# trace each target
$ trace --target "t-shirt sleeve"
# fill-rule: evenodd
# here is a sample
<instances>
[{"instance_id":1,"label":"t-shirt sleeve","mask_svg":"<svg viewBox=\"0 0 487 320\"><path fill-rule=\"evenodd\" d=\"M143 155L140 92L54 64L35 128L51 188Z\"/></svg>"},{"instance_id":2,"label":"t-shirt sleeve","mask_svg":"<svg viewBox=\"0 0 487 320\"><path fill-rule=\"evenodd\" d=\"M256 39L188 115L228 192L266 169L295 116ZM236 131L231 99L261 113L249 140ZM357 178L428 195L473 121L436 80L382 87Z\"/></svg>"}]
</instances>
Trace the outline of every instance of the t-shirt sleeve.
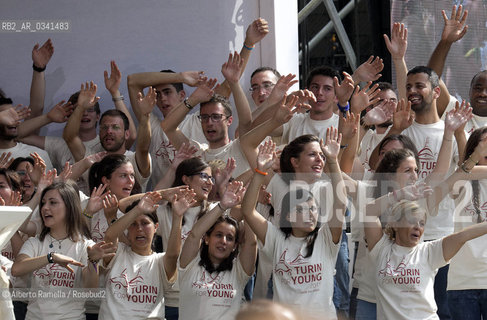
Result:
<instances>
[{"instance_id":1,"label":"t-shirt sleeve","mask_svg":"<svg viewBox=\"0 0 487 320\"><path fill-rule=\"evenodd\" d=\"M325 224L320 228L319 232L322 233L324 245L327 250L330 250L330 256L336 258L338 254L341 242L341 235L339 241L335 244L333 241L332 234L330 228L328 224Z\"/></svg>"},{"instance_id":2,"label":"t-shirt sleeve","mask_svg":"<svg viewBox=\"0 0 487 320\"><path fill-rule=\"evenodd\" d=\"M108 270L111 269L114 264L118 258L124 254L128 247L128 246L123 243L119 241L118 244L117 250L115 256L113 257L108 265L103 265L104 269Z\"/></svg>"},{"instance_id":3,"label":"t-shirt sleeve","mask_svg":"<svg viewBox=\"0 0 487 320\"><path fill-rule=\"evenodd\" d=\"M172 287L173 285L177 280L178 272L177 267L175 273L171 279L167 279L167 274L165 269L164 260L165 253L158 253L158 258L157 256L159 266L161 271L161 279L163 286L164 289L166 290Z\"/></svg>"},{"instance_id":4,"label":"t-shirt sleeve","mask_svg":"<svg viewBox=\"0 0 487 320\"><path fill-rule=\"evenodd\" d=\"M33 238L29 238L26 242L25 241L19 253L20 256L20 254L24 254L31 258L36 257L38 254L38 249L40 241L37 237L31 237ZM46 260L47 262L47 257Z\"/></svg>"},{"instance_id":5,"label":"t-shirt sleeve","mask_svg":"<svg viewBox=\"0 0 487 320\"><path fill-rule=\"evenodd\" d=\"M443 254L443 238L440 239L428 242L426 244L428 252L428 262L430 266L434 269L436 269L445 266L450 261L445 261Z\"/></svg>"},{"instance_id":6,"label":"t-shirt sleeve","mask_svg":"<svg viewBox=\"0 0 487 320\"><path fill-rule=\"evenodd\" d=\"M250 276L246 274L245 270L244 270L240 260L238 257L235 260L234 266L236 269L236 278L238 282L239 286L239 287L244 288L250 278Z\"/></svg>"},{"instance_id":7,"label":"t-shirt sleeve","mask_svg":"<svg viewBox=\"0 0 487 320\"><path fill-rule=\"evenodd\" d=\"M380 252L385 245L390 241L387 234L383 234L382 238L379 240L371 251L369 251L370 256L372 260L373 261L378 259L380 254Z\"/></svg>"},{"instance_id":8,"label":"t-shirt sleeve","mask_svg":"<svg viewBox=\"0 0 487 320\"><path fill-rule=\"evenodd\" d=\"M262 253L269 257L272 261L275 254L276 246L276 242L280 240L277 238L282 238L282 242L284 240L284 236L282 235L281 231L276 228L273 224L268 221L267 222L267 229L265 241L265 245L263 245L260 240L259 243L261 245L262 249Z\"/></svg>"}]
</instances>

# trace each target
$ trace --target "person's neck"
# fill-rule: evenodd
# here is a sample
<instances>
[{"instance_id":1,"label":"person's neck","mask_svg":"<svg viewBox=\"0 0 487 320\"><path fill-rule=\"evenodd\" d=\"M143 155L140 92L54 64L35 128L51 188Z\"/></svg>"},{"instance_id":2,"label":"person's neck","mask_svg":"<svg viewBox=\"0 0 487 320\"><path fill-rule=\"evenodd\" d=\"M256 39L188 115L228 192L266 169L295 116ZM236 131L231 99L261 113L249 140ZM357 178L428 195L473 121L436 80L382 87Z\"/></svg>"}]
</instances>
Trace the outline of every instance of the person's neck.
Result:
<instances>
[{"instance_id":1,"label":"person's neck","mask_svg":"<svg viewBox=\"0 0 487 320\"><path fill-rule=\"evenodd\" d=\"M95 139L97 135L96 131L96 127L85 131L81 130L79 131L79 135L80 139L84 142L89 141Z\"/></svg>"},{"instance_id":2,"label":"person's neck","mask_svg":"<svg viewBox=\"0 0 487 320\"><path fill-rule=\"evenodd\" d=\"M376 129L376 133L379 134L383 134L387 131L388 127L384 127L376 126L375 129Z\"/></svg>"},{"instance_id":3,"label":"person's neck","mask_svg":"<svg viewBox=\"0 0 487 320\"><path fill-rule=\"evenodd\" d=\"M230 138L229 140L228 136L224 138L217 142L209 142L209 145L210 149L217 149L222 147L225 146L230 143Z\"/></svg>"},{"instance_id":4,"label":"person's neck","mask_svg":"<svg viewBox=\"0 0 487 320\"><path fill-rule=\"evenodd\" d=\"M326 111L322 112L314 112L311 108L310 114L310 118L313 120L319 121L322 120L326 120L330 119L333 115L333 111L331 110Z\"/></svg>"},{"instance_id":5,"label":"person's neck","mask_svg":"<svg viewBox=\"0 0 487 320\"><path fill-rule=\"evenodd\" d=\"M124 155L126 151L125 144L123 144L119 150L113 151L109 151L106 153L111 154L115 154Z\"/></svg>"},{"instance_id":6,"label":"person's neck","mask_svg":"<svg viewBox=\"0 0 487 320\"><path fill-rule=\"evenodd\" d=\"M415 114L415 121L420 124L432 124L437 122L441 120L440 119L437 112L436 104L434 102L429 109L425 112Z\"/></svg>"},{"instance_id":7,"label":"person's neck","mask_svg":"<svg viewBox=\"0 0 487 320\"><path fill-rule=\"evenodd\" d=\"M318 180L315 176L310 173L302 173L296 172L295 175L295 180L302 181L303 181L309 184L313 184L314 183Z\"/></svg>"},{"instance_id":8,"label":"person's neck","mask_svg":"<svg viewBox=\"0 0 487 320\"><path fill-rule=\"evenodd\" d=\"M299 229L293 228L292 229L291 233L294 237L299 238L304 238L308 236L310 234L306 232Z\"/></svg>"},{"instance_id":9,"label":"person's neck","mask_svg":"<svg viewBox=\"0 0 487 320\"><path fill-rule=\"evenodd\" d=\"M153 252L153 251L150 245L148 247L140 248L136 248L132 246L132 251L137 254L143 256L148 256L152 254Z\"/></svg>"},{"instance_id":10,"label":"person's neck","mask_svg":"<svg viewBox=\"0 0 487 320\"><path fill-rule=\"evenodd\" d=\"M63 227L51 227L49 233L51 237L57 240L62 240L67 238L68 236L68 234L65 226L61 226Z\"/></svg>"},{"instance_id":11,"label":"person's neck","mask_svg":"<svg viewBox=\"0 0 487 320\"><path fill-rule=\"evenodd\" d=\"M15 147L17 144L14 139L5 140L0 138L0 149L7 149Z\"/></svg>"}]
</instances>

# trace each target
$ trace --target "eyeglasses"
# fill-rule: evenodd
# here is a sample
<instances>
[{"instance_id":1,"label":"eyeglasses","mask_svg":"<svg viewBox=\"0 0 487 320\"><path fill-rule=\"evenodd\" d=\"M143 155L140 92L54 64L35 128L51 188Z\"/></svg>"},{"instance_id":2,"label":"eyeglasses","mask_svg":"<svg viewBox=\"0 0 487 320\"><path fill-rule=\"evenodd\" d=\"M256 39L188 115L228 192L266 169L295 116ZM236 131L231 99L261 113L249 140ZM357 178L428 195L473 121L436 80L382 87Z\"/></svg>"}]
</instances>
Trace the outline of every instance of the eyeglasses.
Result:
<instances>
[{"instance_id":1,"label":"eyeglasses","mask_svg":"<svg viewBox=\"0 0 487 320\"><path fill-rule=\"evenodd\" d=\"M200 173L193 174L193 176L195 175L199 175L202 180L206 182L211 181L212 184L215 184L215 178L212 176L211 176L204 172L200 172Z\"/></svg>"},{"instance_id":2,"label":"eyeglasses","mask_svg":"<svg viewBox=\"0 0 487 320\"><path fill-rule=\"evenodd\" d=\"M212 122L219 122L228 118L228 117L223 114L218 114L214 113L209 115L207 114L202 114L198 115L198 119L202 122L207 122L211 119ZM224 117L226 118L223 118Z\"/></svg>"},{"instance_id":3,"label":"eyeglasses","mask_svg":"<svg viewBox=\"0 0 487 320\"><path fill-rule=\"evenodd\" d=\"M262 89L267 92L271 91L275 84L270 82L266 82L261 85L263 86L257 85L252 85L249 89L250 92L257 92L261 90L259 89Z\"/></svg>"}]
</instances>

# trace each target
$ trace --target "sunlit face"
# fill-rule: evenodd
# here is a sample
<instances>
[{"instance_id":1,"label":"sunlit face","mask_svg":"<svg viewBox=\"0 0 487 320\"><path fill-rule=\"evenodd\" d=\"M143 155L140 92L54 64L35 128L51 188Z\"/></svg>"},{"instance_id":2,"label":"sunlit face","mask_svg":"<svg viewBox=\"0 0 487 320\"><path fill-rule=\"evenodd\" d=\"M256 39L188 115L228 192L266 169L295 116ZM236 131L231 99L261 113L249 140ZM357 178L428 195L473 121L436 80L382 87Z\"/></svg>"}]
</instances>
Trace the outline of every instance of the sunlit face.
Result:
<instances>
[{"instance_id":1,"label":"sunlit face","mask_svg":"<svg viewBox=\"0 0 487 320\"><path fill-rule=\"evenodd\" d=\"M262 71L257 73L251 78L252 98L256 106L260 106L269 96L278 80L278 79L272 71L268 70L266 71Z\"/></svg>"},{"instance_id":2,"label":"sunlit face","mask_svg":"<svg viewBox=\"0 0 487 320\"><path fill-rule=\"evenodd\" d=\"M298 158L291 158L291 163L293 166L297 177L303 180L307 180L309 179L304 179L306 176L312 179L316 179L322 176L323 169L324 165L323 154L320 146L318 142L315 141L307 143L304 147L304 150L300 153Z\"/></svg>"},{"instance_id":3,"label":"sunlit face","mask_svg":"<svg viewBox=\"0 0 487 320\"><path fill-rule=\"evenodd\" d=\"M176 89L172 84L165 84L156 86L156 92L157 98L156 103L164 117L166 117L172 109L184 100L185 96L185 92L186 91L182 90L178 93Z\"/></svg>"},{"instance_id":4,"label":"sunlit face","mask_svg":"<svg viewBox=\"0 0 487 320\"><path fill-rule=\"evenodd\" d=\"M411 74L407 77L407 81L406 90L408 100L411 102L411 109L417 113L424 113L428 111L431 107L432 102L439 96L439 87L433 89L426 73L418 73L416 74Z\"/></svg>"},{"instance_id":5,"label":"sunlit face","mask_svg":"<svg viewBox=\"0 0 487 320\"><path fill-rule=\"evenodd\" d=\"M421 210L421 211L410 212L404 215L399 222L394 223L393 228L395 231L396 237L395 241L398 245L406 247L413 247L420 243L422 236L424 232L424 228L426 221L426 217L425 212Z\"/></svg>"},{"instance_id":6,"label":"sunlit face","mask_svg":"<svg viewBox=\"0 0 487 320\"><path fill-rule=\"evenodd\" d=\"M212 172L210 167L207 167L198 174L190 176L183 176L183 182L187 185L192 189L193 189L196 195L195 198L200 204L202 200L207 200L210 193L214 184L212 180Z\"/></svg>"},{"instance_id":7,"label":"sunlit face","mask_svg":"<svg viewBox=\"0 0 487 320\"><path fill-rule=\"evenodd\" d=\"M122 118L117 116L104 116L100 124L100 131L99 135L102 146L106 151L111 152L115 152L119 151L123 148L125 148L125 141L129 136L129 131L124 129L124 124Z\"/></svg>"},{"instance_id":8,"label":"sunlit face","mask_svg":"<svg viewBox=\"0 0 487 320\"><path fill-rule=\"evenodd\" d=\"M291 223L292 229L293 236L304 237L306 236L316 228L318 216L318 208L314 199L310 198L305 202L299 204L291 211L289 215L289 219Z\"/></svg>"},{"instance_id":9,"label":"sunlit face","mask_svg":"<svg viewBox=\"0 0 487 320\"><path fill-rule=\"evenodd\" d=\"M108 188L112 194L114 194L119 200L124 198L130 196L135 183L135 175L133 166L131 162L128 162L123 164L119 167L113 171L110 178L104 177L102 178L102 182L108 184Z\"/></svg>"},{"instance_id":10,"label":"sunlit face","mask_svg":"<svg viewBox=\"0 0 487 320\"><path fill-rule=\"evenodd\" d=\"M139 215L135 220L128 228L128 239L130 244L133 251L137 253L143 253L150 252L153 238L156 231L158 227L158 224L153 222L149 216L145 215Z\"/></svg>"},{"instance_id":11,"label":"sunlit face","mask_svg":"<svg viewBox=\"0 0 487 320\"><path fill-rule=\"evenodd\" d=\"M487 72L483 72L476 76L476 77L472 82L470 89L470 101L473 113L479 116L483 117L487 116Z\"/></svg>"},{"instance_id":12,"label":"sunlit face","mask_svg":"<svg viewBox=\"0 0 487 320\"><path fill-rule=\"evenodd\" d=\"M225 114L225 110L221 103L216 102L204 104L200 109L200 116L210 116L213 114L217 114L222 115L222 119L219 121L215 121L211 119L211 118L201 122L202 129L207 140L210 143L216 144L224 142L228 139L228 129L232 122L232 117L227 117Z\"/></svg>"},{"instance_id":13,"label":"sunlit face","mask_svg":"<svg viewBox=\"0 0 487 320\"><path fill-rule=\"evenodd\" d=\"M415 157L408 157L402 161L396 171L396 180L400 188L402 188L410 184L416 183L418 176L418 170Z\"/></svg>"},{"instance_id":14,"label":"sunlit face","mask_svg":"<svg viewBox=\"0 0 487 320\"><path fill-rule=\"evenodd\" d=\"M312 108L310 112L312 113L319 114L332 111L337 102L335 92L333 80L331 77L321 75L317 75L312 78L308 89L314 94L316 98L316 102L311 101L309 102Z\"/></svg>"},{"instance_id":15,"label":"sunlit face","mask_svg":"<svg viewBox=\"0 0 487 320\"><path fill-rule=\"evenodd\" d=\"M0 177L0 195L4 200L6 205L10 205L11 203L11 196L13 191L8 183L6 178L5 175L1 174Z\"/></svg>"},{"instance_id":16,"label":"sunlit face","mask_svg":"<svg viewBox=\"0 0 487 320\"><path fill-rule=\"evenodd\" d=\"M30 200L35 190L35 187L32 181L30 175L29 171L30 172L32 171L33 167L30 162L26 161L23 161L17 166L16 171L18 173L22 180L23 188L23 202Z\"/></svg>"},{"instance_id":17,"label":"sunlit face","mask_svg":"<svg viewBox=\"0 0 487 320\"><path fill-rule=\"evenodd\" d=\"M54 190L47 191L42 199L42 203L41 214L43 220L46 227L51 228L65 226L66 220L66 206L58 190Z\"/></svg>"},{"instance_id":18,"label":"sunlit face","mask_svg":"<svg viewBox=\"0 0 487 320\"><path fill-rule=\"evenodd\" d=\"M210 260L213 264L218 265L228 258L232 252L236 249L237 245L236 240L236 230L234 226L226 222L221 223L217 224L209 236L205 236L204 240L208 247L208 252Z\"/></svg>"}]
</instances>

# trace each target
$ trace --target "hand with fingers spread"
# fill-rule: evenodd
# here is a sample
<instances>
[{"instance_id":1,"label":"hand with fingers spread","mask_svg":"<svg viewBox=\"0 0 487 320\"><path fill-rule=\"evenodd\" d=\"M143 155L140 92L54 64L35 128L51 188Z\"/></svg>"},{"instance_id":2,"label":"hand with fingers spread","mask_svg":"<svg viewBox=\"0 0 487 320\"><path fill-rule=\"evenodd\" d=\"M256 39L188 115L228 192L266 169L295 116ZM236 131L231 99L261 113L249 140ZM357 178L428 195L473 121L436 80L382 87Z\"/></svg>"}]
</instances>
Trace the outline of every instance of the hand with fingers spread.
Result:
<instances>
[{"instance_id":1,"label":"hand with fingers spread","mask_svg":"<svg viewBox=\"0 0 487 320\"><path fill-rule=\"evenodd\" d=\"M300 90L292 92L288 97L288 99L292 96L296 96L298 97L297 106L296 104L297 112L298 113L305 113L311 109L311 104L310 106L309 102L316 102L316 98L314 94L314 93L307 89L303 89L305 90Z\"/></svg>"},{"instance_id":2,"label":"hand with fingers spread","mask_svg":"<svg viewBox=\"0 0 487 320\"><path fill-rule=\"evenodd\" d=\"M14 159L11 152L3 152L0 157L0 168L7 169L11 164L14 160Z\"/></svg>"},{"instance_id":3,"label":"hand with fingers spread","mask_svg":"<svg viewBox=\"0 0 487 320\"><path fill-rule=\"evenodd\" d=\"M383 100L380 104L376 106L371 110L367 112L363 119L363 123L367 126L378 125L389 121L392 117L396 108L396 104L392 101L388 100Z\"/></svg>"},{"instance_id":4,"label":"hand with fingers spread","mask_svg":"<svg viewBox=\"0 0 487 320\"><path fill-rule=\"evenodd\" d=\"M225 191L232 177L233 171L234 171L236 167L236 163L235 158L231 157L227 159L227 161L226 165L224 169L219 169L215 170L214 179L215 177L215 186L213 187L216 187L218 191L218 195L221 196Z\"/></svg>"},{"instance_id":5,"label":"hand with fingers spread","mask_svg":"<svg viewBox=\"0 0 487 320\"><path fill-rule=\"evenodd\" d=\"M118 208L118 198L113 194L109 192L103 197L102 201L103 205L104 212L109 214L107 215L115 215L115 213Z\"/></svg>"},{"instance_id":6,"label":"hand with fingers spread","mask_svg":"<svg viewBox=\"0 0 487 320\"><path fill-rule=\"evenodd\" d=\"M110 76L108 76L108 73L105 69L104 74L104 81L106 89L109 91L112 96L116 94L119 90L120 82L121 84L122 75L116 63L112 60L111 62L110 60Z\"/></svg>"},{"instance_id":7,"label":"hand with fingers spread","mask_svg":"<svg viewBox=\"0 0 487 320\"><path fill-rule=\"evenodd\" d=\"M223 64L221 70L222 73L226 80L230 83L234 84L239 82L243 66L243 59L241 59L239 54L236 52L229 54L228 61Z\"/></svg>"},{"instance_id":8,"label":"hand with fingers spread","mask_svg":"<svg viewBox=\"0 0 487 320\"><path fill-rule=\"evenodd\" d=\"M455 108L447 113L445 119L445 130L444 135L451 138L456 130L464 130L465 125L472 117L472 109L469 102L468 104L464 99L461 104L461 106L457 100Z\"/></svg>"},{"instance_id":9,"label":"hand with fingers spread","mask_svg":"<svg viewBox=\"0 0 487 320\"><path fill-rule=\"evenodd\" d=\"M380 73L384 67L383 60L377 56L374 60L374 56L370 56L368 60L360 65L353 74L353 78L356 83L362 82L375 81L379 79L382 75Z\"/></svg>"},{"instance_id":10,"label":"hand with fingers spread","mask_svg":"<svg viewBox=\"0 0 487 320\"><path fill-rule=\"evenodd\" d=\"M257 201L262 204L266 205L270 205L272 196L271 193L267 192L265 184L260 187L258 199Z\"/></svg>"},{"instance_id":11,"label":"hand with fingers spread","mask_svg":"<svg viewBox=\"0 0 487 320\"><path fill-rule=\"evenodd\" d=\"M103 152L97 152L99 153L92 154L86 157L86 159L91 165L97 162L99 162L109 153L105 151L101 151Z\"/></svg>"},{"instance_id":12,"label":"hand with fingers spread","mask_svg":"<svg viewBox=\"0 0 487 320\"><path fill-rule=\"evenodd\" d=\"M194 155L198 150L199 149L195 146L190 144L183 143L179 149L176 153L173 160L172 159L171 167L175 170L176 170L180 163L185 160L193 157Z\"/></svg>"},{"instance_id":13,"label":"hand with fingers spread","mask_svg":"<svg viewBox=\"0 0 487 320\"><path fill-rule=\"evenodd\" d=\"M54 183L54 178L55 174L54 170L50 170L46 172L43 172L37 185L37 191L40 192L41 192L50 185Z\"/></svg>"},{"instance_id":14,"label":"hand with fingers spread","mask_svg":"<svg viewBox=\"0 0 487 320\"><path fill-rule=\"evenodd\" d=\"M380 86L376 84L370 87L373 83L369 81L361 90L359 86L355 87L354 91L350 100L350 110L354 113L359 114L369 106L376 103L381 99L378 96L381 90L377 88Z\"/></svg>"},{"instance_id":15,"label":"hand with fingers spread","mask_svg":"<svg viewBox=\"0 0 487 320\"><path fill-rule=\"evenodd\" d=\"M69 101L66 104L64 100L62 100L51 109L47 114L48 119L52 122L58 123L62 123L67 121L68 117L72 114L73 110L73 107Z\"/></svg>"},{"instance_id":16,"label":"hand with fingers spread","mask_svg":"<svg viewBox=\"0 0 487 320\"><path fill-rule=\"evenodd\" d=\"M20 206L23 204L22 201L22 195L20 191L12 191L9 199L6 199L6 205L11 206Z\"/></svg>"},{"instance_id":17,"label":"hand with fingers spread","mask_svg":"<svg viewBox=\"0 0 487 320\"><path fill-rule=\"evenodd\" d=\"M399 131L403 131L412 125L412 124L414 120L414 114L411 110L411 102L409 101L406 103L404 99L400 99L398 103L397 102L396 110L393 115L393 127Z\"/></svg>"},{"instance_id":18,"label":"hand with fingers spread","mask_svg":"<svg viewBox=\"0 0 487 320\"><path fill-rule=\"evenodd\" d=\"M360 115L358 114L351 113L347 111L346 116L340 116L340 123L339 125L343 140L348 141L353 138L358 131Z\"/></svg>"},{"instance_id":19,"label":"hand with fingers spread","mask_svg":"<svg viewBox=\"0 0 487 320\"><path fill-rule=\"evenodd\" d=\"M31 153L30 155L34 160L34 165L32 170L29 174L32 181L35 185L38 185L40 181L42 175L45 173L46 169L46 164L44 160L36 153Z\"/></svg>"},{"instance_id":20,"label":"hand with fingers spread","mask_svg":"<svg viewBox=\"0 0 487 320\"><path fill-rule=\"evenodd\" d=\"M259 42L266 36L269 31L269 28L268 23L265 19L261 18L254 20L249 26L246 31L246 37L244 43L244 45L250 48L252 48L255 44Z\"/></svg>"},{"instance_id":21,"label":"hand with fingers spread","mask_svg":"<svg viewBox=\"0 0 487 320\"><path fill-rule=\"evenodd\" d=\"M407 48L407 29L403 23L399 23L395 22L393 26L391 33L391 39L385 34L383 35L385 42L387 48L390 53L393 60L403 59L405 55Z\"/></svg>"},{"instance_id":22,"label":"hand with fingers spread","mask_svg":"<svg viewBox=\"0 0 487 320\"><path fill-rule=\"evenodd\" d=\"M286 94L289 89L295 84L299 81L295 79L296 75L292 74L288 74L288 75L280 77L271 92L268 98L268 101L270 105L277 103L282 100L282 99Z\"/></svg>"},{"instance_id":23,"label":"hand with fingers spread","mask_svg":"<svg viewBox=\"0 0 487 320\"><path fill-rule=\"evenodd\" d=\"M74 271L72 267L70 265L82 267L84 267L84 265L80 262L71 258L71 257L57 253L53 252L51 256L53 260L53 263L57 264L65 268L70 272L73 273Z\"/></svg>"},{"instance_id":24,"label":"hand with fingers spread","mask_svg":"<svg viewBox=\"0 0 487 320\"><path fill-rule=\"evenodd\" d=\"M32 54L32 58L34 66L40 69L44 69L47 65L51 58L54 52L54 48L51 39L48 39L41 47L38 43L33 47Z\"/></svg>"},{"instance_id":25,"label":"hand with fingers spread","mask_svg":"<svg viewBox=\"0 0 487 320\"><path fill-rule=\"evenodd\" d=\"M235 181L230 182L227 187L225 191L221 197L220 204L221 208L225 210L233 207L239 204L242 200L246 189L241 181L233 180Z\"/></svg>"},{"instance_id":26,"label":"hand with fingers spread","mask_svg":"<svg viewBox=\"0 0 487 320\"><path fill-rule=\"evenodd\" d=\"M273 166L276 156L275 147L276 147L275 143L271 140L267 140L264 144L259 145L259 149L257 157L257 169L262 172L266 172Z\"/></svg>"},{"instance_id":27,"label":"hand with fingers spread","mask_svg":"<svg viewBox=\"0 0 487 320\"><path fill-rule=\"evenodd\" d=\"M116 246L113 242L109 242L107 244L105 241L101 241L92 246L88 246L87 248L88 260L92 262L95 262L105 258L111 258L115 256L117 249L117 244Z\"/></svg>"},{"instance_id":28,"label":"hand with fingers spread","mask_svg":"<svg viewBox=\"0 0 487 320\"><path fill-rule=\"evenodd\" d=\"M191 94L189 98L190 102L188 101L192 106L196 106L198 103L209 101L212 97L216 89L217 85L217 79L213 78L201 77L198 82L196 90Z\"/></svg>"},{"instance_id":29,"label":"hand with fingers spread","mask_svg":"<svg viewBox=\"0 0 487 320\"><path fill-rule=\"evenodd\" d=\"M92 80L91 82L86 82L85 84L81 84L80 92L78 98L78 107L82 107L82 110L86 110L93 107L95 104L100 98L96 96L97 88L96 84L94 84Z\"/></svg>"},{"instance_id":30,"label":"hand with fingers spread","mask_svg":"<svg viewBox=\"0 0 487 320\"><path fill-rule=\"evenodd\" d=\"M138 92L137 99L138 108L139 108L141 114L145 115L149 115L152 111L156 103L157 96L156 93L156 89L152 87L149 87L147 94L143 97L142 92Z\"/></svg>"},{"instance_id":31,"label":"hand with fingers spread","mask_svg":"<svg viewBox=\"0 0 487 320\"><path fill-rule=\"evenodd\" d=\"M145 214L153 212L157 209L159 205L158 204L162 199L161 195L157 192L147 192L141 199L137 206L140 209L142 214Z\"/></svg>"},{"instance_id":32,"label":"hand with fingers spread","mask_svg":"<svg viewBox=\"0 0 487 320\"><path fill-rule=\"evenodd\" d=\"M433 193L433 189L430 186L423 182L418 183L409 185L396 191L395 192L395 197L397 201L403 200L407 200L414 201L421 199L426 198Z\"/></svg>"},{"instance_id":33,"label":"hand with fingers spread","mask_svg":"<svg viewBox=\"0 0 487 320\"><path fill-rule=\"evenodd\" d=\"M278 108L274 117L273 116L274 121L276 121L281 125L288 122L297 111L294 107L298 99L296 96L293 96L288 99L285 95L284 97L280 102Z\"/></svg>"},{"instance_id":34,"label":"hand with fingers spread","mask_svg":"<svg viewBox=\"0 0 487 320\"><path fill-rule=\"evenodd\" d=\"M196 195L192 189L185 189L180 192L173 195L173 197L170 202L171 202L171 206L173 214L177 215L178 217L182 217L187 210L196 203L195 195Z\"/></svg>"},{"instance_id":35,"label":"hand with fingers spread","mask_svg":"<svg viewBox=\"0 0 487 320\"><path fill-rule=\"evenodd\" d=\"M354 83L352 76L345 72L343 72L344 79L343 79L340 84L339 81L337 77L333 79L336 96L338 100L338 104L343 107L344 106L346 106L355 88Z\"/></svg>"},{"instance_id":36,"label":"hand with fingers spread","mask_svg":"<svg viewBox=\"0 0 487 320\"><path fill-rule=\"evenodd\" d=\"M468 25L466 25L466 20L468 16L468 10L464 10L462 5L458 6L454 5L452 8L450 19L447 16L445 10L442 10L442 15L445 23L441 37L441 40L446 42L451 43L455 42L463 38L466 33L468 29Z\"/></svg>"},{"instance_id":37,"label":"hand with fingers spread","mask_svg":"<svg viewBox=\"0 0 487 320\"><path fill-rule=\"evenodd\" d=\"M325 141L324 144L322 139L320 143L321 149L326 158L327 163L332 163L336 164L338 155L340 150L340 145L342 138L341 134L338 133L338 129L333 127L329 127L331 128L327 128Z\"/></svg>"},{"instance_id":38,"label":"hand with fingers spread","mask_svg":"<svg viewBox=\"0 0 487 320\"><path fill-rule=\"evenodd\" d=\"M66 182L70 177L72 173L72 168L73 166L68 162L66 162L62 172L58 175L56 170L55 173L54 182Z\"/></svg>"},{"instance_id":39,"label":"hand with fingers spread","mask_svg":"<svg viewBox=\"0 0 487 320\"><path fill-rule=\"evenodd\" d=\"M104 208L103 200L109 193L109 191L105 192L106 188L107 188L107 184L102 185L101 183L98 187L94 187L86 207L85 212L87 215L91 216L99 211Z\"/></svg>"},{"instance_id":40,"label":"hand with fingers spread","mask_svg":"<svg viewBox=\"0 0 487 320\"><path fill-rule=\"evenodd\" d=\"M20 104L15 107L15 108L11 107L5 110L1 111L0 112L0 124L8 126L16 126L20 124L22 120L29 116L31 111L29 107L24 107Z\"/></svg>"},{"instance_id":41,"label":"hand with fingers spread","mask_svg":"<svg viewBox=\"0 0 487 320\"><path fill-rule=\"evenodd\" d=\"M192 87L196 87L199 83L199 82L204 76L204 71L186 71L180 73L184 83Z\"/></svg>"}]
</instances>

